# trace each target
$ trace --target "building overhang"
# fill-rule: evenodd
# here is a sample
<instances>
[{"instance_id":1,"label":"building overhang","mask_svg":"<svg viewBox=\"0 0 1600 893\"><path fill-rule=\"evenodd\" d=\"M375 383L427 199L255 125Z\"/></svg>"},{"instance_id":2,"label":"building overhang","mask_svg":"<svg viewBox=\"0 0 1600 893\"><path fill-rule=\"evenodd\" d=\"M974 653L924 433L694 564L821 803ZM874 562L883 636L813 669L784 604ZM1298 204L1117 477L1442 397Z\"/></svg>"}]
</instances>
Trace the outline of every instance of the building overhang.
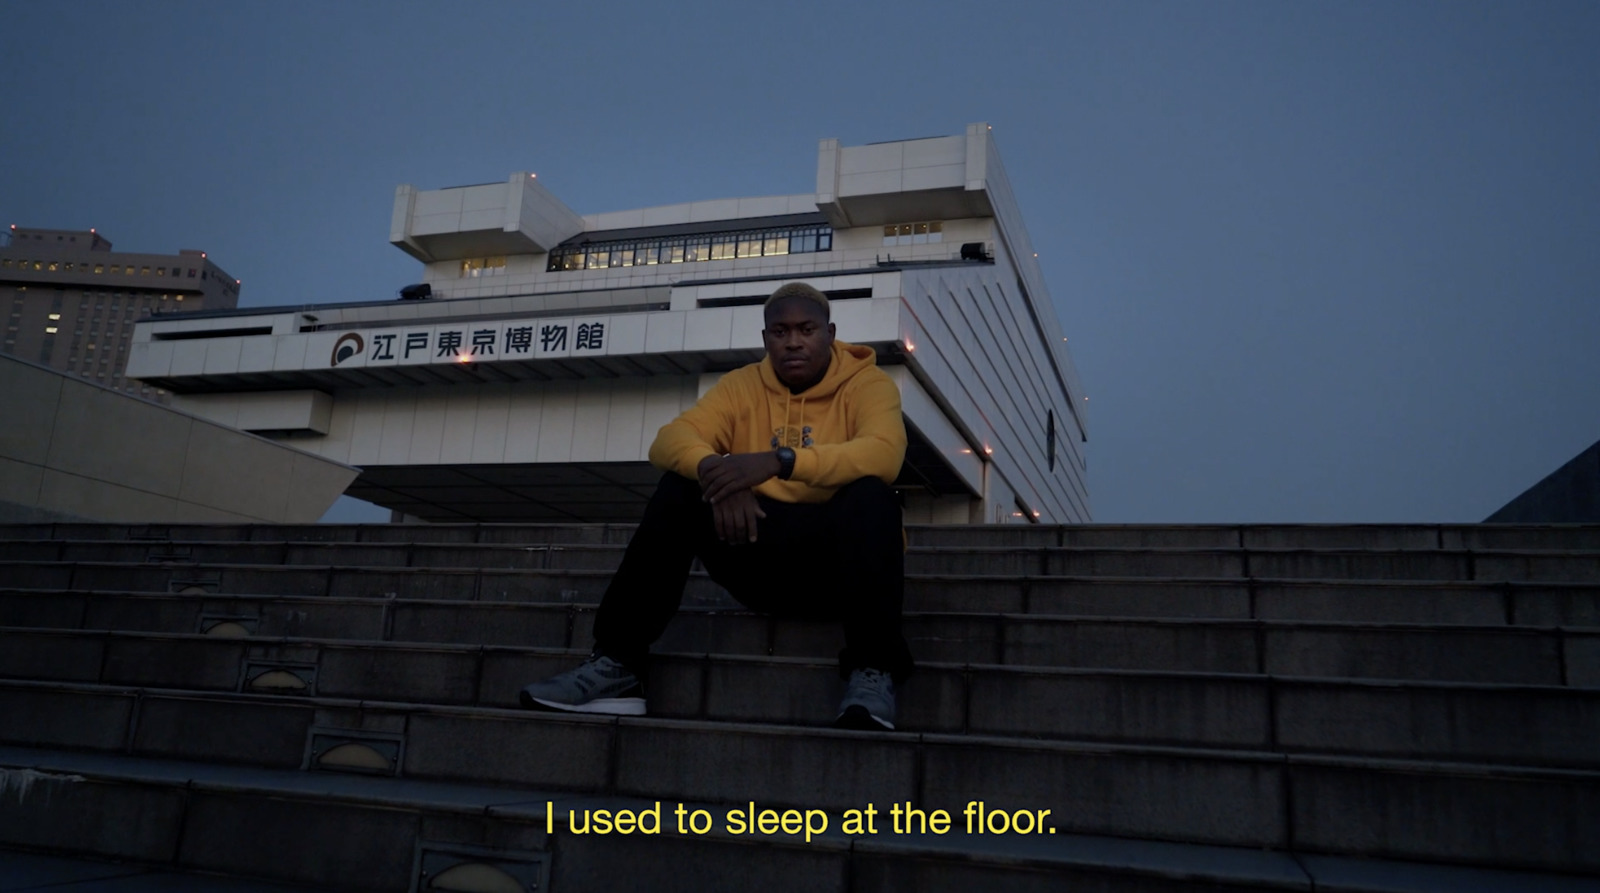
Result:
<instances>
[{"instance_id":1,"label":"building overhang","mask_svg":"<svg viewBox=\"0 0 1600 893\"><path fill-rule=\"evenodd\" d=\"M986 141L963 135L845 147L836 140L824 140L820 146L817 179L818 207L836 228L925 220L993 217L995 212L986 188Z\"/></svg>"},{"instance_id":2,"label":"building overhang","mask_svg":"<svg viewBox=\"0 0 1600 893\"><path fill-rule=\"evenodd\" d=\"M531 173L518 172L504 182L423 191L406 184L397 188L391 222L390 242L424 263L488 256L543 253L584 230L583 219L542 186Z\"/></svg>"}]
</instances>

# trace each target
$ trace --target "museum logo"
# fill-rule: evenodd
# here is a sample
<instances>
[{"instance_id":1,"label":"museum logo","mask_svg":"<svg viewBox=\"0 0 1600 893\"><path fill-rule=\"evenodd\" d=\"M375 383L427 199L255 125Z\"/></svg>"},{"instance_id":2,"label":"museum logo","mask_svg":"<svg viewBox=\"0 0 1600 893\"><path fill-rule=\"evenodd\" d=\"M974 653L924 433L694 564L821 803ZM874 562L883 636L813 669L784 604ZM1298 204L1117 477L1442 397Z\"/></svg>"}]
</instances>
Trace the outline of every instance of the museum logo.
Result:
<instances>
[{"instance_id":1,"label":"museum logo","mask_svg":"<svg viewBox=\"0 0 1600 893\"><path fill-rule=\"evenodd\" d=\"M363 338L357 333L349 333L340 337L334 345L330 361L330 366L336 366L347 360L364 352L365 346Z\"/></svg>"}]
</instances>

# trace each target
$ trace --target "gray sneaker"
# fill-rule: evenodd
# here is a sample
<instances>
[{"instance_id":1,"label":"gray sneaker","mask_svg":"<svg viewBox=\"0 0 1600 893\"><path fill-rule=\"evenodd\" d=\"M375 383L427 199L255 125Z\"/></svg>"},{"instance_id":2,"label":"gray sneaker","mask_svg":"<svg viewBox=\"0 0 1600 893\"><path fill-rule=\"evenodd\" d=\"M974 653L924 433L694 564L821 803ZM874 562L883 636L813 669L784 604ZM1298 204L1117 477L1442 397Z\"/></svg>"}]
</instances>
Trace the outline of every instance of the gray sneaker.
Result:
<instances>
[{"instance_id":1,"label":"gray sneaker","mask_svg":"<svg viewBox=\"0 0 1600 893\"><path fill-rule=\"evenodd\" d=\"M521 690L519 698L524 708L617 715L645 715L646 707L643 689L637 677L623 665L608 657L596 654L574 669L528 685Z\"/></svg>"},{"instance_id":2,"label":"gray sneaker","mask_svg":"<svg viewBox=\"0 0 1600 893\"><path fill-rule=\"evenodd\" d=\"M874 731L893 730L896 706L893 680L888 673L869 668L855 670L851 673L835 724L836 728Z\"/></svg>"}]
</instances>

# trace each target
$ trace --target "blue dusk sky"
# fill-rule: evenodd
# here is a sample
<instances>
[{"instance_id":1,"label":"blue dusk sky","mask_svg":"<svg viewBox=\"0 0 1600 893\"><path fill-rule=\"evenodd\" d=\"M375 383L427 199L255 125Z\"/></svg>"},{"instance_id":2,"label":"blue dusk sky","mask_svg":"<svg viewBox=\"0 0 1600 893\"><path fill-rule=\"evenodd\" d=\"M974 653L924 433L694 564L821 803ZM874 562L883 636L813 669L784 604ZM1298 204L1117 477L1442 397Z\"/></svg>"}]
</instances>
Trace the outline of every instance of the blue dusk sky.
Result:
<instances>
[{"instance_id":1,"label":"blue dusk sky","mask_svg":"<svg viewBox=\"0 0 1600 893\"><path fill-rule=\"evenodd\" d=\"M243 282L242 306L383 300L419 277L419 265L386 242L394 189L492 182L526 169L580 214L715 198L812 192L819 138L851 144L954 134L973 121L990 123L1090 399L1089 486L1097 522L1477 522L1600 437L1600 2L1239 2L595 3L11 2L0 5L0 224L100 230L122 251L200 249ZM351 506L340 517L383 519Z\"/></svg>"}]
</instances>

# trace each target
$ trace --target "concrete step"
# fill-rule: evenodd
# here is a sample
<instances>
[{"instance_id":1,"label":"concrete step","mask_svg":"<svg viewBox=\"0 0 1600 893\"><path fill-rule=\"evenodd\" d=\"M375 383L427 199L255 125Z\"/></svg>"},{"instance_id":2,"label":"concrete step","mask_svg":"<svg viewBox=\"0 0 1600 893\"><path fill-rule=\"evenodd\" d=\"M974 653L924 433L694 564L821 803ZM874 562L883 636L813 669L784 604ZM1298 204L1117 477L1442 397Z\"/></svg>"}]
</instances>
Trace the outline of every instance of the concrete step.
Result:
<instances>
[{"instance_id":1,"label":"concrete step","mask_svg":"<svg viewBox=\"0 0 1600 893\"><path fill-rule=\"evenodd\" d=\"M901 727L914 730L1386 755L1575 766L1590 765L1600 730L1597 687L1373 680L1308 676L1026 667L928 662L901 694ZM0 660L0 677L217 692L256 691L426 703L513 707L521 685L576 665L584 651L558 648L484 648L292 640L242 640L205 637L0 630L0 642L11 656ZM840 686L830 655L807 658L709 656L682 652L658 655L648 687L653 716L823 725L831 721Z\"/></svg>"},{"instance_id":2,"label":"concrete step","mask_svg":"<svg viewBox=\"0 0 1600 893\"><path fill-rule=\"evenodd\" d=\"M1014 525L908 525L907 538L913 546L1180 548L1446 550L1461 549L1516 550L1600 550L1600 524L1511 525L1461 524L1426 525L1316 524L1243 525L1090 525L1058 526ZM334 525L222 525L0 524L0 540L31 539L246 542L265 541L399 543L627 543L634 524Z\"/></svg>"},{"instance_id":3,"label":"concrete step","mask_svg":"<svg viewBox=\"0 0 1600 893\"><path fill-rule=\"evenodd\" d=\"M603 572L535 572L530 574L477 576L468 584L452 574L439 586L433 576L337 573L322 589L298 594L235 595L223 593L224 574L203 578L186 571L131 569L120 580L148 589L0 589L0 625L204 632L226 618L267 634L381 638L391 615L417 616L417 633L430 641L519 642L528 623L543 627L549 609L583 611L595 607L611 577ZM1243 584L1133 579L913 577L907 579L906 606L911 613L1026 614L1163 619L1271 620L1490 626L1600 626L1600 584L1455 584L1292 581L1253 581ZM684 607L741 611L743 606L703 575L692 575L683 600ZM414 590L450 592L451 598L406 598ZM306 579L291 573L280 578L292 588ZM251 582L235 576L228 583Z\"/></svg>"},{"instance_id":4,"label":"concrete step","mask_svg":"<svg viewBox=\"0 0 1600 893\"><path fill-rule=\"evenodd\" d=\"M280 883L207 872L175 870L162 866L0 849L0 890L4 893L28 893L33 890L54 893L154 893L158 891L176 891L180 893L336 893L327 887Z\"/></svg>"},{"instance_id":5,"label":"concrete step","mask_svg":"<svg viewBox=\"0 0 1600 893\"><path fill-rule=\"evenodd\" d=\"M1600 687L1600 628L1483 627L1259 621L1157 620L1009 615L925 615L909 617L907 629L920 660L1021 666L1286 675L1326 678L1416 680ZM142 683L156 677L126 678L120 673L165 673L167 679L200 655L226 655L207 675L230 687L238 677L240 654L264 658L281 650L315 655L319 649L362 650L373 655L405 652L448 654L457 674L476 666L481 655L512 653L529 646L588 649L593 611L574 608L514 615L531 640L512 645L426 644L290 637L182 634L13 627L0 630L0 676L48 678ZM773 618L741 612L683 611L657 649L723 654L834 657L844 643L838 624ZM459 639L460 627L448 628L440 638ZM427 625L426 613L409 615L419 628Z\"/></svg>"},{"instance_id":6,"label":"concrete step","mask_svg":"<svg viewBox=\"0 0 1600 893\"><path fill-rule=\"evenodd\" d=\"M1600 625L1600 582L1466 582L1256 579L1232 581L1162 578L912 575L907 577L906 606L912 610L1078 614L1101 616L1296 619L1390 622L1555 625ZM309 596L597 604L612 576L609 571L247 566L217 566L40 562L0 562L0 578L9 591L25 589L76 593L111 592ZM692 574L683 600L686 605L737 607L737 602L702 574Z\"/></svg>"},{"instance_id":7,"label":"concrete step","mask_svg":"<svg viewBox=\"0 0 1600 893\"><path fill-rule=\"evenodd\" d=\"M264 704L233 696L151 692L140 697L138 724L104 724L134 753L295 770L336 747L369 741L375 772L397 772L403 778L638 798L842 811L873 804L908 803L957 815L971 802L1026 814L1060 832L1570 872L1600 873L1600 772L1185 748L1169 748L963 735L846 732L827 729L645 718L580 717L501 710L305 699Z\"/></svg>"},{"instance_id":8,"label":"concrete step","mask_svg":"<svg viewBox=\"0 0 1600 893\"><path fill-rule=\"evenodd\" d=\"M1190 578L1221 580L1267 579L1600 582L1600 551L1472 551L1168 549L913 547L906 552L906 573L1006 576L1087 576ZM586 544L489 545L475 544L271 543L150 543L33 540L0 543L0 567L23 562L97 564L224 566L277 565L320 567L555 570L616 570L626 546Z\"/></svg>"},{"instance_id":9,"label":"concrete step","mask_svg":"<svg viewBox=\"0 0 1600 893\"><path fill-rule=\"evenodd\" d=\"M1121 893L1156 890L1275 891L1341 890L1350 893L1405 893L1512 889L1537 893L1594 893L1594 878L1071 834L1041 834L893 833L889 803L880 803L873 834L844 835L842 814L828 814L829 830L807 842L799 835L734 835L727 828L727 808L685 803L685 818L704 806L712 829L703 835L677 832L676 802L662 802L663 832L655 835L579 833L573 822L588 810L650 810L656 800L244 767L224 767L188 761L2 748L0 766L33 773L33 787L0 820L0 840L62 844L67 851L117 852L142 864L187 870L221 868L289 882L327 883L348 891L411 889L424 855L472 863L497 864L554 891L637 888L639 864L651 865L651 889L671 893L720 889L837 893L992 890L1002 893L1035 893L1066 888ZM103 821L119 814L130 821Z\"/></svg>"},{"instance_id":10,"label":"concrete step","mask_svg":"<svg viewBox=\"0 0 1600 893\"><path fill-rule=\"evenodd\" d=\"M1397 758L1571 768L1600 768L1600 688L1358 680L1234 674L1028 668L928 663L900 690L899 728L910 731ZM340 649L297 650L280 663L244 651L211 649L189 659L190 683L180 672L111 673L111 682L0 680L0 715L29 716L32 722L0 733L0 740L18 744L88 746L70 738L76 718L103 712L86 706L88 696L108 684L119 702L141 689L325 696L386 701L450 703L516 708L522 684L577 664L583 652L545 649L486 655L470 666L479 674L454 690L394 668L411 654L419 665L451 669L450 654L401 648L359 663L359 656ZM834 662L820 659L666 654L655 659L647 687L652 717L824 727L832 722L841 687ZM302 673L305 689L254 688L251 681L280 665ZM181 652L146 647L140 654L157 659ZM118 707L112 724L128 721ZM220 671L209 668L206 656L223 665Z\"/></svg>"}]
</instances>

